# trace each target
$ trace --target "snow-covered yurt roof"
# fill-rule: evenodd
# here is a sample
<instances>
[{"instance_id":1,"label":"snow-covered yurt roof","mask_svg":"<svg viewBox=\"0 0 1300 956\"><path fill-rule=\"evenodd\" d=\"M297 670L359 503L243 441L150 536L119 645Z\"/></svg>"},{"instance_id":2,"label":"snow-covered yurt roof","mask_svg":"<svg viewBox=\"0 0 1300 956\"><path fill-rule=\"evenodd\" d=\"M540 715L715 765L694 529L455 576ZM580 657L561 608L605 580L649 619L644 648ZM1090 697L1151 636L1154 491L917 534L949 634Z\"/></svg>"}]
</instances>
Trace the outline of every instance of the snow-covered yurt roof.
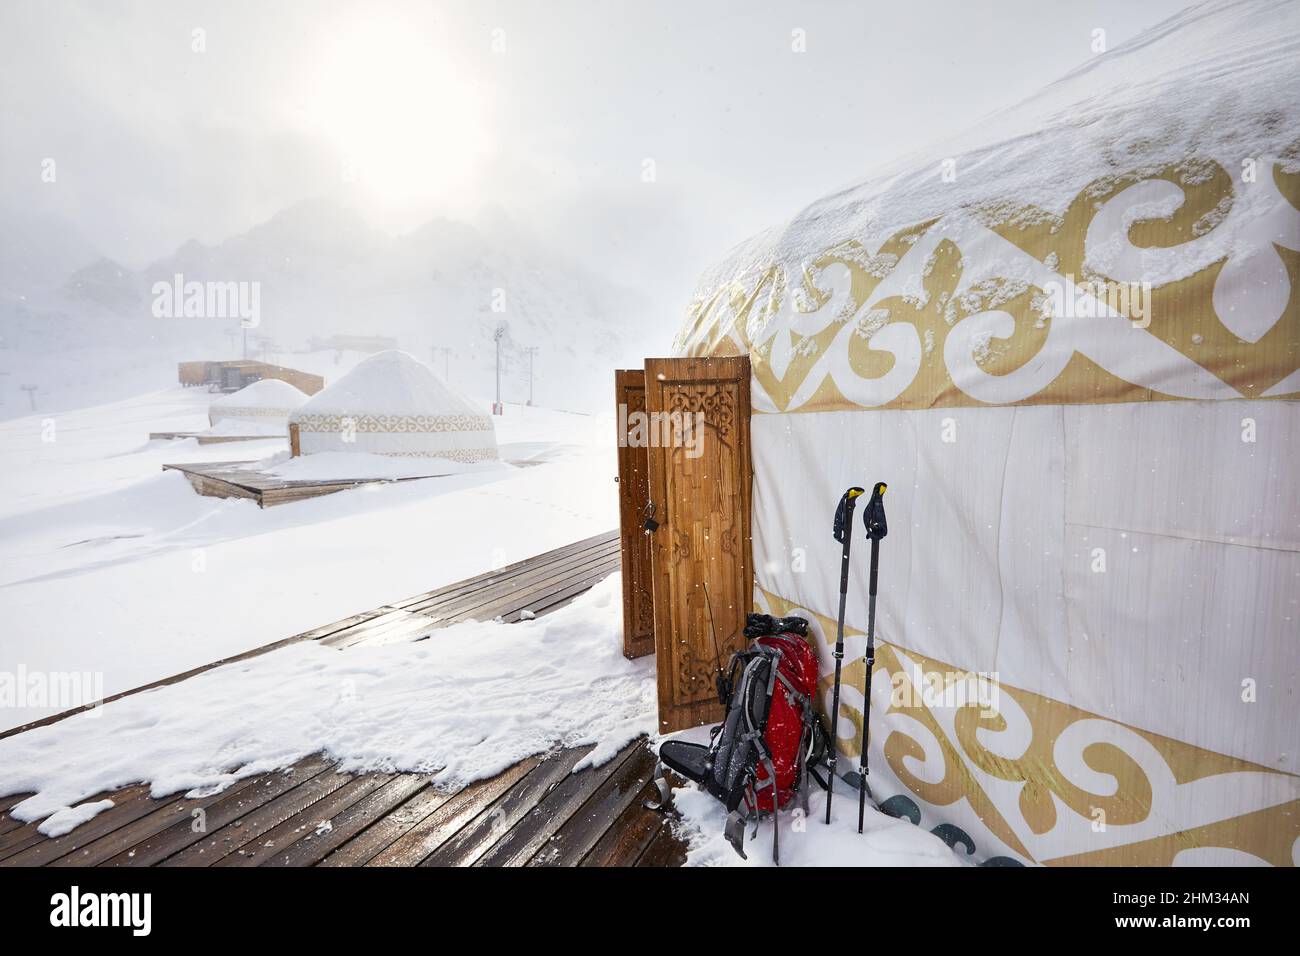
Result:
<instances>
[{"instance_id":1,"label":"snow-covered yurt roof","mask_svg":"<svg viewBox=\"0 0 1300 956\"><path fill-rule=\"evenodd\" d=\"M293 385L277 379L262 379L235 392L213 400L209 407L209 419L212 426L229 419L251 420L283 425L290 413L308 400L308 396Z\"/></svg>"},{"instance_id":2,"label":"snow-covered yurt roof","mask_svg":"<svg viewBox=\"0 0 1300 956\"><path fill-rule=\"evenodd\" d=\"M491 417L465 396L444 382L432 368L408 353L390 349L370 356L298 408L289 420L298 426L301 451L305 454L322 451L355 451L406 457L440 457L460 461L478 461L497 458L495 432Z\"/></svg>"},{"instance_id":3,"label":"snow-covered yurt roof","mask_svg":"<svg viewBox=\"0 0 1300 956\"><path fill-rule=\"evenodd\" d=\"M989 116L964 134L942 139L808 205L789 220L743 243L703 276L675 349L680 354L750 354L756 366L755 408L808 411L836 407L915 407L995 401L1020 392L983 379L1019 370L1028 354L1008 345L1004 329L991 316L944 344L961 319L1008 303L1039 306L1044 284L1073 281L1150 282L1155 294L1151 335L1110 342L1104 328L1084 350L1090 360L1135 386L1193 399L1300 393L1300 380L1286 375L1298 342L1294 323L1280 322L1289 301L1290 276L1274 244L1294 253L1300 240L1300 8L1286 0L1202 3L1093 58L1019 105ZM1158 321L1173 299L1212 301L1224 327L1178 334ZM1066 345L1065 322L1024 329L1017 331L1031 345ZM910 310L931 313L919 323L916 343L900 328L890 329L868 349L866 341ZM1131 400L1136 393L1095 376L1082 388L1112 401ZM844 361L824 359L833 323L850 350ZM880 348L904 351L892 374L879 376ZM1209 266L1226 263L1213 284ZM1261 280L1243 281L1248 268Z\"/></svg>"}]
</instances>

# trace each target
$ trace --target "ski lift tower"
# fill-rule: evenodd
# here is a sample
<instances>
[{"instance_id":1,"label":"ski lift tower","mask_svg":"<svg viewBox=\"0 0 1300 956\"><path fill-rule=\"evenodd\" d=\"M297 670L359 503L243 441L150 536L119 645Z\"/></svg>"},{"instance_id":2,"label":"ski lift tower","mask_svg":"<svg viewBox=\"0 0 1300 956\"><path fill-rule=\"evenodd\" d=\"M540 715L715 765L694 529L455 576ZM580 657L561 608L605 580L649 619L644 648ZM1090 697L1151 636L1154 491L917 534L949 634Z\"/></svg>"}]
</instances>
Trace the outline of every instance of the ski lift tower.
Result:
<instances>
[{"instance_id":1,"label":"ski lift tower","mask_svg":"<svg viewBox=\"0 0 1300 956\"><path fill-rule=\"evenodd\" d=\"M507 334L507 326L505 322L501 322L496 326L493 335L496 351L496 397L492 409L492 413L499 416L504 414L504 408L501 396L501 343Z\"/></svg>"},{"instance_id":2,"label":"ski lift tower","mask_svg":"<svg viewBox=\"0 0 1300 956\"><path fill-rule=\"evenodd\" d=\"M527 402L527 406L532 406L534 403L533 382L534 384L533 365L534 356L538 351L538 347L534 346L530 346L523 349L528 355L529 361L529 394Z\"/></svg>"}]
</instances>

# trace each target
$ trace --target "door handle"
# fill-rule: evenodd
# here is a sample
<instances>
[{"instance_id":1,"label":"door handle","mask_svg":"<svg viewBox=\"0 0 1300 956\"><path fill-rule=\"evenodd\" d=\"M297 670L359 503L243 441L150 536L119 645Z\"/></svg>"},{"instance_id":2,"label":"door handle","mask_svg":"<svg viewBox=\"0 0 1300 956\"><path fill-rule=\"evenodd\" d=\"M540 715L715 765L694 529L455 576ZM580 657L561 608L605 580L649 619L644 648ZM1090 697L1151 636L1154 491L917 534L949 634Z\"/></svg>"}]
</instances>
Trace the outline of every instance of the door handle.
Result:
<instances>
[{"instance_id":1,"label":"door handle","mask_svg":"<svg viewBox=\"0 0 1300 956\"><path fill-rule=\"evenodd\" d=\"M643 526L644 533L648 536L658 529L660 523L655 519L656 507L654 501L647 501L646 505L642 508L642 513L644 517Z\"/></svg>"}]
</instances>

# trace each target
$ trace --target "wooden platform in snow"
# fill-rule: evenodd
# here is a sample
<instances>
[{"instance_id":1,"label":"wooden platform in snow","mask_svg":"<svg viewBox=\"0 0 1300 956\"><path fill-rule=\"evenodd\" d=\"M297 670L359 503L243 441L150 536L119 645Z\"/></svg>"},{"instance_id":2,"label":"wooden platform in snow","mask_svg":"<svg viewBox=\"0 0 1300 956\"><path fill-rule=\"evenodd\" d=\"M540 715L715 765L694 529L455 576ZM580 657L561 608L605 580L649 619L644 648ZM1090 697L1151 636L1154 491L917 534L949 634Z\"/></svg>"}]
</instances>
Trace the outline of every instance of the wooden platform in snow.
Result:
<instances>
[{"instance_id":1,"label":"wooden platform in snow","mask_svg":"<svg viewBox=\"0 0 1300 956\"><path fill-rule=\"evenodd\" d=\"M218 444L232 442L274 440L280 437L287 442L287 436L269 435L231 436L205 434L201 432L150 432L148 440L180 440L192 438L200 445Z\"/></svg>"},{"instance_id":2,"label":"wooden platform in snow","mask_svg":"<svg viewBox=\"0 0 1300 956\"><path fill-rule=\"evenodd\" d=\"M676 866L684 862L685 848L672 832L669 818L643 808L654 760L640 739L602 766L571 773L587 748L561 750L528 758L496 776L459 789L435 790L427 775L403 773L340 774L324 755L309 757L288 770L248 778L218 795L191 799L180 794L154 801L144 783L89 799L114 799L115 806L59 839L38 834L39 821L23 824L0 812L0 866L361 866L527 865L532 866ZM421 631L472 618L517 621L527 612L540 616L560 608L619 567L619 537L612 531L473 578L331 623L264 647L108 699L116 699L299 641L316 640L339 649L407 639ZM64 713L0 734L5 737L70 716ZM24 796L0 797L5 812ZM207 825L195 832L199 810Z\"/></svg>"},{"instance_id":3,"label":"wooden platform in snow","mask_svg":"<svg viewBox=\"0 0 1300 956\"><path fill-rule=\"evenodd\" d=\"M163 464L163 470L175 470L184 474L199 495L221 498L247 498L255 501L262 508L329 494L365 485L417 480L421 478L392 478L327 481L286 479L245 467L252 462L226 462L182 464Z\"/></svg>"}]
</instances>

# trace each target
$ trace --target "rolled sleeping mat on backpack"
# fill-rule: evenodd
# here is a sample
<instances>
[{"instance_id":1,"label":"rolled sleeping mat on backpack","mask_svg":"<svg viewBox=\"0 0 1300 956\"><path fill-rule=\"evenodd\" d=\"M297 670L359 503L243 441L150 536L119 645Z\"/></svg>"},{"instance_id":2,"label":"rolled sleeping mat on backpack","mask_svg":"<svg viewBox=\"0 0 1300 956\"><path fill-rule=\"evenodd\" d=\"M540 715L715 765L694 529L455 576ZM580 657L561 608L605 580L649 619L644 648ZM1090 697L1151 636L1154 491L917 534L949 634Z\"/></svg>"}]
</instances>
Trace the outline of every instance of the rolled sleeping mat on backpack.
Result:
<instances>
[{"instance_id":1,"label":"rolled sleeping mat on backpack","mask_svg":"<svg viewBox=\"0 0 1300 956\"><path fill-rule=\"evenodd\" d=\"M777 618L766 614L751 613L747 615L744 635L750 639L782 633L791 633L807 637L808 621L801 617L794 616Z\"/></svg>"}]
</instances>

